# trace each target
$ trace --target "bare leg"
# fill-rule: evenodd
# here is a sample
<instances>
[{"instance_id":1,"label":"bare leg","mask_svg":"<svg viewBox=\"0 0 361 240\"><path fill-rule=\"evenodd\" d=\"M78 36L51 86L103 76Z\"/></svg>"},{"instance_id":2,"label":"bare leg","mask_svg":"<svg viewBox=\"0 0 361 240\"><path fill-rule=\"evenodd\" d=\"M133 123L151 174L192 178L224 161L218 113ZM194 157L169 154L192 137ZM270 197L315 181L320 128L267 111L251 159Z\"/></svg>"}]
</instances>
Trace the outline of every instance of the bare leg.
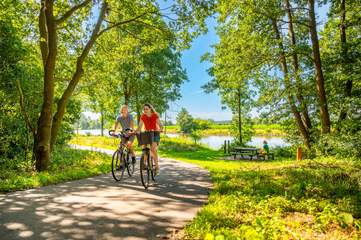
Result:
<instances>
[{"instance_id":1,"label":"bare leg","mask_svg":"<svg viewBox=\"0 0 361 240\"><path fill-rule=\"evenodd\" d=\"M130 151L132 157L135 157L135 154L133 146L133 142L128 141L127 146Z\"/></svg>"}]
</instances>

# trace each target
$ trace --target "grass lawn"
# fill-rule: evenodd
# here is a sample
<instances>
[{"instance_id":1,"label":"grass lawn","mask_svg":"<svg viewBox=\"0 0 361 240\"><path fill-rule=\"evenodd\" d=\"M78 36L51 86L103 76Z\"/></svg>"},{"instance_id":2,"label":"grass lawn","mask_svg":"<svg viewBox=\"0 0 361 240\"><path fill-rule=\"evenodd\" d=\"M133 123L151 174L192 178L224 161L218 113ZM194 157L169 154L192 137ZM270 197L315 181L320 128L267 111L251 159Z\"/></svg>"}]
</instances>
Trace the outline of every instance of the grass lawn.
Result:
<instances>
[{"instance_id":1,"label":"grass lawn","mask_svg":"<svg viewBox=\"0 0 361 240\"><path fill-rule=\"evenodd\" d=\"M111 159L108 155L100 153L87 151L81 151L68 148L62 148L64 149L59 149L53 153L53 158L48 171L41 172L39 173L35 171L29 166L17 164L17 168L13 166L16 164L11 165L6 162L0 165L3 168L0 168L0 192L6 192L26 189L74 180L94 176L111 171L110 166Z\"/></svg>"},{"instance_id":2,"label":"grass lawn","mask_svg":"<svg viewBox=\"0 0 361 240\"><path fill-rule=\"evenodd\" d=\"M322 158L298 162L288 159L280 159L266 162L221 160L222 152L195 145L185 140L162 138L160 149L161 156L173 158L193 163L208 169L211 174L214 186L209 198L209 202L185 228L185 239L192 239L333 239L361 239L361 160L337 160L333 158ZM97 137L78 137L71 142L81 144L87 143L94 146L102 142L110 144L113 139ZM115 148L116 144L109 148Z\"/></svg>"}]
</instances>

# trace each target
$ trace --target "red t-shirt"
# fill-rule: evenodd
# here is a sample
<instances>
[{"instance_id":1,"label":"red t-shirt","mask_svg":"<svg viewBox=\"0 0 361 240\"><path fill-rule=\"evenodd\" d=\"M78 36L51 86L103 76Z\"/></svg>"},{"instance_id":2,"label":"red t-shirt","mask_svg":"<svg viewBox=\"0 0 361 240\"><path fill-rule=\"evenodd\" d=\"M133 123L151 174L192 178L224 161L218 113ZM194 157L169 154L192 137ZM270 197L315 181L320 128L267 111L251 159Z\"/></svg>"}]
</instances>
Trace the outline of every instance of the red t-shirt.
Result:
<instances>
[{"instance_id":1,"label":"red t-shirt","mask_svg":"<svg viewBox=\"0 0 361 240\"><path fill-rule=\"evenodd\" d=\"M152 113L152 114L149 118L146 114L142 114L141 116L141 120L144 122L145 130L157 130L157 119L159 118L158 114L154 113Z\"/></svg>"}]
</instances>

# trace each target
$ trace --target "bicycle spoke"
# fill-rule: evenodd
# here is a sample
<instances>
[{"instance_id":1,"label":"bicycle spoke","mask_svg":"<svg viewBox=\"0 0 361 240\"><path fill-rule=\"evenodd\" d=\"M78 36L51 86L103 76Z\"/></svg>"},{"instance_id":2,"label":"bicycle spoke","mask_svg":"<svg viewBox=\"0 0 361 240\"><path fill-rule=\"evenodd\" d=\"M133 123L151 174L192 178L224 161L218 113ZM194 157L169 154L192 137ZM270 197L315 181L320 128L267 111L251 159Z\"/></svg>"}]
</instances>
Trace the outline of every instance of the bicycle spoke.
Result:
<instances>
[{"instance_id":1,"label":"bicycle spoke","mask_svg":"<svg viewBox=\"0 0 361 240\"><path fill-rule=\"evenodd\" d=\"M125 160L127 167L127 171L129 176L132 176L134 172L134 166L135 168L134 164L130 158L129 152L125 152L127 153L123 155L125 155Z\"/></svg>"},{"instance_id":2,"label":"bicycle spoke","mask_svg":"<svg viewBox=\"0 0 361 240\"><path fill-rule=\"evenodd\" d=\"M144 187L146 190L148 187L149 181L147 181L148 177L147 178L148 174L148 170L147 163L146 161L145 163L144 156L143 154L140 161L140 170L141 180Z\"/></svg>"},{"instance_id":3,"label":"bicycle spoke","mask_svg":"<svg viewBox=\"0 0 361 240\"><path fill-rule=\"evenodd\" d=\"M118 150L114 152L112 159L112 173L113 177L116 181L120 181L122 178L124 174L124 169L125 167L122 156L124 154Z\"/></svg>"}]
</instances>

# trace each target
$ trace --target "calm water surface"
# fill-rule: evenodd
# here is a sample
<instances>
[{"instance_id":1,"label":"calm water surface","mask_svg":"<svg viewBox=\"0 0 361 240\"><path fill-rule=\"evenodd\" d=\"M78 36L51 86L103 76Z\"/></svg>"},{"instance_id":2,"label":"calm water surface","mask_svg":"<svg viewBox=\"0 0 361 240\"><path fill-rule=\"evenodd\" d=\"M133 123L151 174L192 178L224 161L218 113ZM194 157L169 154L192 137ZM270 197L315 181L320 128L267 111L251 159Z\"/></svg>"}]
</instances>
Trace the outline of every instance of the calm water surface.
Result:
<instances>
[{"instance_id":1,"label":"calm water surface","mask_svg":"<svg viewBox=\"0 0 361 240\"><path fill-rule=\"evenodd\" d=\"M247 144L257 147L261 148L263 145L263 141L266 140L271 148L277 146L281 147L285 146L289 146L289 145L283 138L279 137L264 137L254 136L256 137L252 137L251 142L250 140ZM224 143L225 140L233 141L233 137L229 136L207 136L201 138L200 142L209 146L214 149L219 149ZM179 134L171 133L173 134L165 134L169 137L179 137Z\"/></svg>"},{"instance_id":2,"label":"calm water surface","mask_svg":"<svg viewBox=\"0 0 361 240\"><path fill-rule=\"evenodd\" d=\"M278 146L282 147L285 146L289 146L289 145L283 138L279 137L264 137L254 136L248 144L257 147L261 148L263 144L263 141L266 140L271 148L274 147ZM218 149L221 147L225 140L233 141L231 140L234 139L230 136L207 136L201 138L200 142L214 149ZM100 129L94 129L92 130L79 130L79 134L82 135L101 135L101 133ZM176 133L168 133L167 136L170 137L176 138L180 137L180 135ZM107 136L108 134L108 130L104 130L104 135Z\"/></svg>"}]
</instances>

